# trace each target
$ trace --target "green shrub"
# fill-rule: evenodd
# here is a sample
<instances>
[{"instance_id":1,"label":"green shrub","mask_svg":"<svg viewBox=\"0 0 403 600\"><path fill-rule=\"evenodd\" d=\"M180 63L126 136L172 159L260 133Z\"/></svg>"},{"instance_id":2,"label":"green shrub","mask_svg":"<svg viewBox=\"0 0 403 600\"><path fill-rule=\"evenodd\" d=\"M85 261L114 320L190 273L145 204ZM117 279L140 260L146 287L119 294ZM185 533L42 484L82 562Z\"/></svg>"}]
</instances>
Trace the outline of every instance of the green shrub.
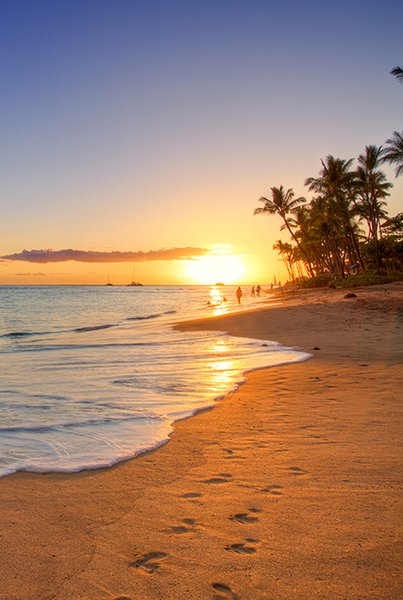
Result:
<instances>
[{"instance_id":1,"label":"green shrub","mask_svg":"<svg viewBox=\"0 0 403 600\"><path fill-rule=\"evenodd\" d=\"M311 278L301 278L298 282L301 288L311 288L328 287L332 280L332 275L329 273L323 273L318 275Z\"/></svg>"},{"instance_id":2,"label":"green shrub","mask_svg":"<svg viewBox=\"0 0 403 600\"><path fill-rule=\"evenodd\" d=\"M329 273L323 273L317 276L310 278L302 278L297 282L302 289L328 287L335 288L352 288L373 285L379 285L393 282L394 281L403 281L403 273L387 274L378 274L371 272L367 272L354 275L347 275L343 278L341 277L336 277Z\"/></svg>"},{"instance_id":3,"label":"green shrub","mask_svg":"<svg viewBox=\"0 0 403 600\"><path fill-rule=\"evenodd\" d=\"M403 281L403 273L395 274L385 275L373 273L361 273L363 274L351 275L346 276L343 278L338 278L334 280L335 287L340 288L353 288L357 287L375 285L379 285L393 282L394 281Z\"/></svg>"}]
</instances>

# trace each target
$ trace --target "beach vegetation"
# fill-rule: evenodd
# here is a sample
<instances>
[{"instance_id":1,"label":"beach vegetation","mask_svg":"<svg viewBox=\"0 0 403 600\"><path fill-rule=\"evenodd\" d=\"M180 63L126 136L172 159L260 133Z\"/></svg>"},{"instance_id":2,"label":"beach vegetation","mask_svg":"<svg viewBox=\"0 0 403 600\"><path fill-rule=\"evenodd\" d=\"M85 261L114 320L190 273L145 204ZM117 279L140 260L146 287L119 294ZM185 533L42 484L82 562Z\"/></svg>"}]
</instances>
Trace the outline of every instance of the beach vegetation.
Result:
<instances>
[{"instance_id":1,"label":"beach vegetation","mask_svg":"<svg viewBox=\"0 0 403 600\"><path fill-rule=\"evenodd\" d=\"M386 162L396 166L396 172L395 170L396 177L400 176L403 172L403 131L399 132L395 131L390 138L386 140L386 145L383 152L382 158L383 162Z\"/></svg>"},{"instance_id":2,"label":"beach vegetation","mask_svg":"<svg viewBox=\"0 0 403 600\"><path fill-rule=\"evenodd\" d=\"M342 159L329 155L321 161L321 167L318 176L306 178L305 184L313 197L308 201L303 197L296 197L293 190L282 186L270 188L270 194L259 199L263 205L255 209L254 214L278 215L283 221L279 231L288 231L290 241L277 240L273 246L278 252L286 268L289 281L305 287L321 287L327 285L333 287L356 285L384 282L384 277L399 276L403 271L403 212L393 217L388 216L386 200L393 185L382 170L382 165L387 161L398 165L398 175L403 168L403 136L395 132L393 137L383 146L367 145L354 164L354 159Z\"/></svg>"},{"instance_id":3,"label":"beach vegetation","mask_svg":"<svg viewBox=\"0 0 403 600\"><path fill-rule=\"evenodd\" d=\"M260 214L278 214L284 222L280 229L281 231L287 229L289 233L299 250L304 259L308 271L312 276L313 273L310 261L294 232L295 222L292 218L307 200L302 197L294 198L295 195L292 189L285 189L282 185L279 187L271 187L271 198L266 197L262 197L258 200L263 203L263 207L257 207L254 212L255 215Z\"/></svg>"},{"instance_id":4,"label":"beach vegetation","mask_svg":"<svg viewBox=\"0 0 403 600\"><path fill-rule=\"evenodd\" d=\"M403 83L403 69L400 67L394 67L391 71L390 73L395 76L397 80L401 83Z\"/></svg>"},{"instance_id":5,"label":"beach vegetation","mask_svg":"<svg viewBox=\"0 0 403 600\"><path fill-rule=\"evenodd\" d=\"M334 288L352 288L373 285L380 285L394 282L395 281L403 281L403 273L380 274L368 272L355 275L348 275L343 278L333 278L327 274L322 274L312 278L304 277L298 282L299 286L304 289L329 287Z\"/></svg>"}]
</instances>

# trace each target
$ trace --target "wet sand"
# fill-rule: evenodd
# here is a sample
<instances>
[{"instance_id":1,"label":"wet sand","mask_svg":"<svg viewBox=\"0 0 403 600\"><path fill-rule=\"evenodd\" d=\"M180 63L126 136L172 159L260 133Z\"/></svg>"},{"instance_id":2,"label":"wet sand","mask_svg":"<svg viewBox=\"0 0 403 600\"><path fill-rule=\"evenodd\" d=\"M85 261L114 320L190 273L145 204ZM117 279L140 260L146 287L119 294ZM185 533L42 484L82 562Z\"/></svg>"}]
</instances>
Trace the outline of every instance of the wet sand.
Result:
<instances>
[{"instance_id":1,"label":"wet sand","mask_svg":"<svg viewBox=\"0 0 403 600\"><path fill-rule=\"evenodd\" d=\"M347 291L312 291L279 295L277 305L257 311L178 325L179 329L204 328L224 329L232 334L268 339L303 348L314 355L309 361L250 373L246 384L208 411L176 424L172 440L164 447L113 468L67 475L18 474L0 479L0 598L6 600L98 600L199 599L225 600L346 599L397 599L402 597L401 464L402 328L403 284L355 290L356 298L343 298Z\"/></svg>"}]
</instances>

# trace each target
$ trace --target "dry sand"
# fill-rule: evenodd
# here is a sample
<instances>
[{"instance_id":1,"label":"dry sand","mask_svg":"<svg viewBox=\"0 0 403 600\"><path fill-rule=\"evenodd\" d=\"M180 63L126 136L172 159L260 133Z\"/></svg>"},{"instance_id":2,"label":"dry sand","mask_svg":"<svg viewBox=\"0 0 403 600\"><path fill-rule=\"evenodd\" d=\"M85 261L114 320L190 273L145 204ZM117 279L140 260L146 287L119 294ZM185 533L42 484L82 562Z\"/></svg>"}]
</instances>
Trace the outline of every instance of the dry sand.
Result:
<instances>
[{"instance_id":1,"label":"dry sand","mask_svg":"<svg viewBox=\"0 0 403 600\"><path fill-rule=\"evenodd\" d=\"M175 600L396 599L403 597L400 567L402 563L399 443L402 423L401 394L403 383L401 367L403 284L356 290L357 298L344 299L346 292L334 291L297 293L283 296L276 307L207 321L180 325L180 329L208 327L225 329L233 334L269 339L300 346L314 354L308 362L262 370L248 375L248 382L211 410L176 424L172 441L162 448L110 469L70 475L18 474L0 479L0 598L24 600L138 600L161 599Z\"/></svg>"}]
</instances>

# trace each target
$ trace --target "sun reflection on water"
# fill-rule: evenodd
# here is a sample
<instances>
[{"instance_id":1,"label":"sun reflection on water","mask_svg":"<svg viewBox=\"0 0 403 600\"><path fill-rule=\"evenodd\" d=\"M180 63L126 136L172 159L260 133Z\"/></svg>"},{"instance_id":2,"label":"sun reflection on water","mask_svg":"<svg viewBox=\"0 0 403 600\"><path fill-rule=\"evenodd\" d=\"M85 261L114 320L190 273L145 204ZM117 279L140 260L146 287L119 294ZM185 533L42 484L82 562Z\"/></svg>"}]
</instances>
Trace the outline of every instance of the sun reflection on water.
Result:
<instances>
[{"instance_id":1,"label":"sun reflection on water","mask_svg":"<svg viewBox=\"0 0 403 600\"><path fill-rule=\"evenodd\" d=\"M220 288L216 286L212 286L209 291L210 298L208 304L213 308L213 312L214 316L219 316L228 312L227 301L226 297L225 297Z\"/></svg>"},{"instance_id":2,"label":"sun reflection on water","mask_svg":"<svg viewBox=\"0 0 403 600\"><path fill-rule=\"evenodd\" d=\"M227 391L232 381L232 377L233 361L224 361L220 362L209 363L209 367L211 368L210 381L211 379L211 388L215 390L216 393L221 393Z\"/></svg>"},{"instance_id":3,"label":"sun reflection on water","mask_svg":"<svg viewBox=\"0 0 403 600\"><path fill-rule=\"evenodd\" d=\"M210 361L207 366L208 368L211 385L217 393L227 390L233 378L234 369L236 368L236 362L224 355L230 351L230 350L227 340L216 340L210 347L211 354L221 355L219 359Z\"/></svg>"},{"instance_id":4,"label":"sun reflection on water","mask_svg":"<svg viewBox=\"0 0 403 600\"><path fill-rule=\"evenodd\" d=\"M217 341L211 345L210 350L211 353L215 354L219 353L220 354L224 353L228 351L228 345L226 341L224 340L219 340Z\"/></svg>"}]
</instances>

